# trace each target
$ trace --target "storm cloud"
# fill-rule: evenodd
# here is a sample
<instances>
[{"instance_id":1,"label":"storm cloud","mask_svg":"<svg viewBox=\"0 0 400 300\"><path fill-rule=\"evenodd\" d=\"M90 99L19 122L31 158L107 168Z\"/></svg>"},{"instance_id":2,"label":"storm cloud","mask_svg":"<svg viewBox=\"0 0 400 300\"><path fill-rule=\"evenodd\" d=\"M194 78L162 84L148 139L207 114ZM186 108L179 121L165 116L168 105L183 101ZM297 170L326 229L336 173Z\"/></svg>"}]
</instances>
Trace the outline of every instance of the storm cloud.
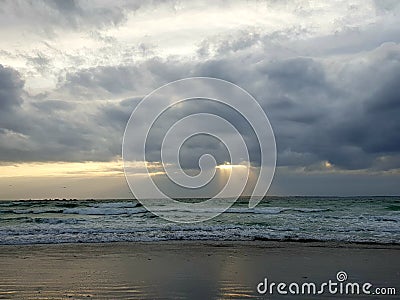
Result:
<instances>
[{"instance_id":1,"label":"storm cloud","mask_svg":"<svg viewBox=\"0 0 400 300\"><path fill-rule=\"evenodd\" d=\"M26 43L31 52L2 40L0 53L3 62L0 68L0 159L3 163L25 161L110 161L120 156L123 131L132 111L145 95L168 82L192 76L206 76L224 79L242 87L255 97L269 118L276 137L279 167L296 170L337 172L360 170L367 172L396 171L400 168L400 101L398 90L400 79L400 50L398 13L400 9L397 2L377 1L362 1L336 9L328 4L319 10L311 5L293 1L278 4L274 1L249 3L251 14L256 7L282 15L287 24L272 26L267 22L252 26L247 23L223 30L207 28L198 39L195 32L203 32L189 20L194 8L190 5L181 7L173 1L160 3L120 2L117 6L100 2L66 1L10 2L2 8L2 13L10 16L0 22L4 25L1 31L19 32L30 30L43 37L41 43L28 39ZM254 134L240 115L208 101L197 100L172 109L164 115L157 126L165 130L155 131L149 140L149 160L155 162L160 159L158 144L166 129L178 119L196 112L211 112L224 117L237 127L246 141L252 163L256 166L260 162L259 149ZM182 167L190 169L198 167L198 157L211 151L220 164L226 160L226 150L216 141L198 137L185 145L181 155ZM223 15L220 4L201 6L200 11L206 15ZM162 24L154 29L148 21L150 8L157 8ZM164 22L173 14L177 15L174 26ZM134 23L143 20L147 27L135 28ZM168 41L157 34L159 30L165 30ZM180 22L186 22L193 32L179 26ZM230 10L247 9L232 3ZM20 17L21 21L11 21L11 15ZM190 45L182 45L184 39L192 41ZM319 16L321 12L334 26Z\"/></svg>"}]
</instances>

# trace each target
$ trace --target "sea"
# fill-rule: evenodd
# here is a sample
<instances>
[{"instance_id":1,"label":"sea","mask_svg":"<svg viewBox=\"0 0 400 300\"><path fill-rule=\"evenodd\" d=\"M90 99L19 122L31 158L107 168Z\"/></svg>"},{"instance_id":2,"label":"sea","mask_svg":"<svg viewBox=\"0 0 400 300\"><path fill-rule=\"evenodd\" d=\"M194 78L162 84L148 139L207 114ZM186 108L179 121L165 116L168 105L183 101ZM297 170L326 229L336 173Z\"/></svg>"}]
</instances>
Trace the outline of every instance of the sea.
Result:
<instances>
[{"instance_id":1,"label":"sea","mask_svg":"<svg viewBox=\"0 0 400 300\"><path fill-rule=\"evenodd\" d=\"M167 221L146 210L138 201L109 199L99 200L40 200L0 201L0 244L4 245L76 243L141 242L173 241L177 240L246 241L260 240L305 241L320 241L383 244L400 244L400 197L265 197L259 205L254 208L249 208L247 198L239 198L233 206L219 216L204 222L185 224Z\"/></svg>"}]
</instances>

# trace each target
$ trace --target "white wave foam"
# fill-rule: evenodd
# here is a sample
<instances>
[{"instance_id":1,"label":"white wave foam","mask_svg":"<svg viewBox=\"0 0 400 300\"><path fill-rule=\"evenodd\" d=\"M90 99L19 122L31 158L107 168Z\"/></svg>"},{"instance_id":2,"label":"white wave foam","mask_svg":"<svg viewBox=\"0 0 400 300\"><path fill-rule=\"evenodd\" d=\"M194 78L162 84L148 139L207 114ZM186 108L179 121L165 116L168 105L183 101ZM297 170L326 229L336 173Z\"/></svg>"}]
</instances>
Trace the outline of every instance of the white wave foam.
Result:
<instances>
[{"instance_id":1,"label":"white wave foam","mask_svg":"<svg viewBox=\"0 0 400 300\"><path fill-rule=\"evenodd\" d=\"M142 207L131 207L133 208L125 207L107 207L101 206L103 207L85 207L73 208L65 209L63 210L63 214L69 214L90 215L130 215L134 214L145 213L146 211L147 210Z\"/></svg>"},{"instance_id":2,"label":"white wave foam","mask_svg":"<svg viewBox=\"0 0 400 300\"><path fill-rule=\"evenodd\" d=\"M93 205L91 205L91 207L102 208L133 208L138 207L138 203L130 202L107 202L103 203L97 203Z\"/></svg>"}]
</instances>

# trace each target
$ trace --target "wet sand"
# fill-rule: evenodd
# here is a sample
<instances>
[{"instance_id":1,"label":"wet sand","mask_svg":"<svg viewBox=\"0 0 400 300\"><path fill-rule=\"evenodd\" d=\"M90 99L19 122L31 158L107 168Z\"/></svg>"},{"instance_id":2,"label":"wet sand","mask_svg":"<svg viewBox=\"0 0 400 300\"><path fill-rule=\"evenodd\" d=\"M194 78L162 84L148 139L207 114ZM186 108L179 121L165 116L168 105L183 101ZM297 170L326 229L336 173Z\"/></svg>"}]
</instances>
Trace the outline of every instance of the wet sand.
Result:
<instances>
[{"instance_id":1,"label":"wet sand","mask_svg":"<svg viewBox=\"0 0 400 300\"><path fill-rule=\"evenodd\" d=\"M249 298L280 299L309 299L311 296L272 295L261 295L257 293L257 284L267 277L269 281L280 282L314 282L318 283L336 279L337 271L345 271L348 275L348 281L357 282L370 282L379 287L395 287L398 295L400 291L400 246L285 242L262 241L256 242L176 242L86 244L31 245L21 246L0 246L0 299L7 299L183 299L245 299ZM312 296L312 299L381 299L375 296L342 296L325 294L321 296ZM398 296L382 296L382 299L396 299Z\"/></svg>"}]
</instances>

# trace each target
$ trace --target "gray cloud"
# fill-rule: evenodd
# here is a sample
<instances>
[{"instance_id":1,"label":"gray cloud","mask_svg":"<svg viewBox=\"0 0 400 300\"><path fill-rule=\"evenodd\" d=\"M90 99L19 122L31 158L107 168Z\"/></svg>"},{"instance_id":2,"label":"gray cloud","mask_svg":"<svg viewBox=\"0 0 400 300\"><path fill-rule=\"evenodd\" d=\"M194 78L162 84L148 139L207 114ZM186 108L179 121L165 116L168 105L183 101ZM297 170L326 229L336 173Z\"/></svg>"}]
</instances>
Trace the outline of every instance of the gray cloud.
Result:
<instances>
[{"instance_id":1,"label":"gray cloud","mask_svg":"<svg viewBox=\"0 0 400 300\"><path fill-rule=\"evenodd\" d=\"M398 152L398 105L396 86L399 77L398 66L398 45L385 45L364 56L370 61L367 65L355 68L342 64L342 68L332 71L322 58L289 57L273 60L260 60L261 54L235 56L198 62L152 59L132 66L100 67L83 70L67 75L66 80L60 88L80 97L93 93L91 98L130 94L143 95L167 82L192 75L217 77L227 79L242 86L255 95L270 118L275 131L279 153L277 162L282 166L300 166L305 167L327 161L342 169L356 169L379 168L380 157L386 157L386 161ZM120 101L111 101L97 108L99 114L94 114L95 122L104 129L99 137L105 138L104 133L109 133L109 144L117 144L109 154L117 156L124 126L135 104L141 97L130 100ZM219 109L212 105L205 103L189 105L166 115L167 123L162 124L159 128L168 128L172 121L187 114L200 111L205 112L210 111L231 119L240 128L239 118L230 116L225 109ZM184 152L191 155L182 158L183 165L194 168L198 160L193 159L209 148L207 143L201 148L203 141L190 146L197 151ZM244 135L249 141L249 147L253 152L253 162L257 162L257 148L251 138L251 130L241 130ZM375 81L368 92L363 82ZM384 169L398 167L387 163L380 167ZM154 141L159 141L165 130L154 137ZM378 82L374 78L377 73L384 74ZM153 160L160 159L155 151ZM341 78L347 78L344 84Z\"/></svg>"},{"instance_id":2,"label":"gray cloud","mask_svg":"<svg viewBox=\"0 0 400 300\"><path fill-rule=\"evenodd\" d=\"M0 161L72 161L95 160L108 160L115 154L110 150L111 146L102 137L104 131L96 125L95 121L96 108L59 100L47 100L45 94L40 97L30 97L23 89L24 82L19 73L11 68L0 66Z\"/></svg>"},{"instance_id":3,"label":"gray cloud","mask_svg":"<svg viewBox=\"0 0 400 300\"><path fill-rule=\"evenodd\" d=\"M132 110L144 95L167 82L191 76L210 76L228 80L244 88L254 95L269 117L275 132L278 150L278 166L314 169L323 168L322 162L329 161L336 169L353 170L387 170L400 168L400 122L398 117L400 110L397 88L400 77L400 46L395 26L379 34L382 23L360 30L356 28L310 39L294 39L293 36L305 34L300 27L267 34L243 31L217 39L204 40L199 46L198 56L191 59L185 57L149 58L127 64L66 70L60 75L57 88L39 97L30 96L24 89L24 81L19 73L10 68L0 67L0 134L5 142L0 143L1 161L64 160L68 161L109 160L120 154L123 130ZM238 114L211 103L198 101L170 110L157 125L149 143L149 160L159 161L159 143L167 128L176 120L188 114L198 112L211 112L227 118L235 125L246 139L253 164L259 163L257 143L251 130ZM85 22L101 26L123 22L124 8L91 8L87 11L83 2L52 2L41 3L42 14L55 11L62 20L53 22L76 27ZM187 144L181 155L181 163L187 168L196 168L200 154L212 152L221 164L226 158L226 152L217 141L198 137ZM45 56L37 56L36 67L49 65L50 61ZM378 9L396 11L396 5L388 3ZM99 20L103 14L107 16L103 21Z\"/></svg>"},{"instance_id":4,"label":"gray cloud","mask_svg":"<svg viewBox=\"0 0 400 300\"><path fill-rule=\"evenodd\" d=\"M36 29L34 34L44 34L49 37L55 36L55 29L74 30L81 30L86 28L112 26L118 25L126 20L125 11L125 6L133 10L141 6L137 3L114 5L110 6L103 5L99 2L89 3L85 1L71 0L57 0L35 1L18 1L2 1L3 8L0 12L2 19L1 23L5 26L15 25L17 26L32 25L36 28L27 28L31 30ZM15 22L15 15L20 20Z\"/></svg>"},{"instance_id":5,"label":"gray cloud","mask_svg":"<svg viewBox=\"0 0 400 300\"><path fill-rule=\"evenodd\" d=\"M173 60L163 60L159 58L151 58L141 63L128 65L124 66L103 66L81 70L71 73L67 73L60 83L59 91L62 93L67 92L80 99L111 98L120 97L127 94L145 95L158 87L171 81L190 76L193 76L192 64Z\"/></svg>"},{"instance_id":6,"label":"gray cloud","mask_svg":"<svg viewBox=\"0 0 400 300\"><path fill-rule=\"evenodd\" d=\"M376 168L381 156L390 157L399 151L398 146L398 103L396 91L396 83L399 77L396 58L397 48L381 47L368 65L358 70L344 68L340 71L345 78L354 78L343 86L338 74L331 74L322 61L317 59L297 57L260 63L248 58L248 62L240 67L235 62L237 58L207 61L203 63L187 63L176 61L150 61L130 67L100 68L82 71L90 80L76 80L84 88L100 87L108 94L111 90L115 93L121 92L143 93L163 84L192 74L230 79L234 82L246 88L256 96L269 116L275 131L279 150L278 163L284 166L307 166L326 160L342 169L353 169ZM128 108L119 102L102 107L101 121L103 126L111 126L122 134L122 130L134 105ZM204 102L202 105L194 104L183 107L166 117L168 121L159 128L168 128L177 117L198 111L206 112L210 111L229 118L229 113ZM382 68L378 72L387 75L370 87L371 91L366 93L365 88L359 81L369 80L368 75L374 77L373 68ZM192 151L192 155L182 159L185 165L193 167L197 161L193 157L198 157L200 152ZM202 150L199 144L195 143L191 146L201 152L209 148L205 143ZM163 135L163 130L153 139L158 141ZM71 78L80 78L81 73L71 75ZM238 118L230 119L240 127ZM75 81L68 80L67 84L72 87ZM250 130L243 130L244 136L249 135ZM383 168L390 168L387 162ZM254 141L249 143L251 149ZM154 160L159 159L155 153ZM395 163L391 168L398 167Z\"/></svg>"},{"instance_id":7,"label":"gray cloud","mask_svg":"<svg viewBox=\"0 0 400 300\"><path fill-rule=\"evenodd\" d=\"M23 92L23 88L24 82L16 71L11 68L3 67L5 66L0 65L0 112L4 112L18 106L22 103L22 99L21 95Z\"/></svg>"}]
</instances>

